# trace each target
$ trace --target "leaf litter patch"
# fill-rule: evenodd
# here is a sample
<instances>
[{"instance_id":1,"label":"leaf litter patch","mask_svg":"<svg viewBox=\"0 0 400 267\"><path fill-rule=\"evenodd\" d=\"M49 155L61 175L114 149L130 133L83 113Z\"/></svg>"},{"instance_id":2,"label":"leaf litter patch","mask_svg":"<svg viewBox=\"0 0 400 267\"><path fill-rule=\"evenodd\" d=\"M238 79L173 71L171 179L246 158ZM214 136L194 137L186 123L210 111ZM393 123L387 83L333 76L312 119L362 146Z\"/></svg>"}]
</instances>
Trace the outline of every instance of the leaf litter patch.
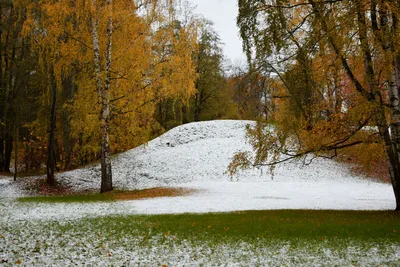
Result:
<instances>
[{"instance_id":1,"label":"leaf litter patch","mask_svg":"<svg viewBox=\"0 0 400 267\"><path fill-rule=\"evenodd\" d=\"M58 196L54 195L48 196L23 197L18 199L21 202L87 202L115 201L121 201L136 200L169 197L188 196L197 193L202 190L185 188L175 187L158 187L154 188L139 190L116 190L108 192L101 194L82 194L62 195Z\"/></svg>"}]
</instances>

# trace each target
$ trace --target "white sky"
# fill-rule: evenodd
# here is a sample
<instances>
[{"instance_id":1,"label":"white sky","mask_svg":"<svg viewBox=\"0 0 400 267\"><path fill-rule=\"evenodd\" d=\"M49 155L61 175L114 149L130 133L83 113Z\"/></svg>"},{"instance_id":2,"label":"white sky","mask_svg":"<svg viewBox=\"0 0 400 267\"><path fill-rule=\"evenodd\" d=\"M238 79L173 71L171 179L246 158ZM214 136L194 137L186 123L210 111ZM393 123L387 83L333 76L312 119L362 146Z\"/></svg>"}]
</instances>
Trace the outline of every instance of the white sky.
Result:
<instances>
[{"instance_id":1,"label":"white sky","mask_svg":"<svg viewBox=\"0 0 400 267\"><path fill-rule=\"evenodd\" d=\"M242 51L242 44L241 40L239 36L239 30L236 24L236 18L238 13L237 0L189 0L193 5L197 6L195 12L204 16L205 18L214 22L214 28L219 35L221 39L224 44L224 53L232 62L241 61L245 61L246 57Z\"/></svg>"}]
</instances>

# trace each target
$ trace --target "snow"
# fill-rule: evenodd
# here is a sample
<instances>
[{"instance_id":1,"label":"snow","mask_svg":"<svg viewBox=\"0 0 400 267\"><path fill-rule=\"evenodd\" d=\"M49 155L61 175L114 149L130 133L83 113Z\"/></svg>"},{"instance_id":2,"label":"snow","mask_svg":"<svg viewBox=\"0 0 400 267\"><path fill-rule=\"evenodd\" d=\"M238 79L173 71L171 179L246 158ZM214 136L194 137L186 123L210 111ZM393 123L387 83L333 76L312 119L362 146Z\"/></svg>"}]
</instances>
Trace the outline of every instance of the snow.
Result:
<instances>
[{"instance_id":1,"label":"snow","mask_svg":"<svg viewBox=\"0 0 400 267\"><path fill-rule=\"evenodd\" d=\"M289 242L265 243L258 241L250 243L246 241L211 243L186 240L166 240L165 236L154 236L145 247L141 242L146 239L142 232L130 237L111 232L100 233L97 225L85 224L85 219L114 215L224 212L244 210L291 209L371 210L391 210L395 208L395 200L391 185L352 175L345 166L332 160L316 159L308 167L299 162L287 162L277 167L273 180L266 169L245 171L233 178L225 174L234 152L252 149L245 141L245 126L255 122L247 121L212 121L208 122L193 123L178 127L151 141L147 144L113 157L113 178L115 187L122 189L140 189L164 186L196 189L193 195L114 202L80 203L19 203L15 198L30 194L22 189L22 183L14 183L11 177L0 177L0 264L11 265L20 263L27 266L64 266L68 265L119 266L139 265L148 266L242 266L297 266L352 265L356 263L362 266L390 266L400 258L400 244L349 243L330 246L329 241L317 242L295 247ZM56 179L76 190L98 190L100 186L100 169L97 164L80 169L58 174ZM132 229L140 222L132 221Z\"/></svg>"},{"instance_id":2,"label":"snow","mask_svg":"<svg viewBox=\"0 0 400 267\"><path fill-rule=\"evenodd\" d=\"M245 141L245 126L255 122L247 121L227 121L193 123L178 127L151 141L147 144L116 156L113 160L113 179L116 188L131 189L139 189L157 187L180 187L199 190L195 194L187 196L126 201L116 203L54 204L23 204L15 202L5 205L14 207L5 209L0 207L1 212L14 220L45 219L53 220L83 218L89 216L98 216L114 214L149 214L223 212L243 210L292 209L372 210L390 210L395 208L394 194L390 184L386 184L353 175L345 166L331 160L317 159L310 165L305 165L301 162L288 162L277 166L273 180L268 171L252 170L241 172L238 176L233 178L226 174L227 167L234 153L238 151L252 149ZM100 186L100 169L97 164L85 168L59 174L57 179L77 190L97 190ZM21 190L11 182L11 178L2 178L0 182L0 199L5 201L24 194Z\"/></svg>"},{"instance_id":3,"label":"snow","mask_svg":"<svg viewBox=\"0 0 400 267\"><path fill-rule=\"evenodd\" d=\"M18 187L21 185L13 183L13 178L11 177L1 177L0 175L0 204L2 199L14 198L20 196L24 194L20 188Z\"/></svg>"},{"instance_id":4,"label":"snow","mask_svg":"<svg viewBox=\"0 0 400 267\"><path fill-rule=\"evenodd\" d=\"M202 182L185 184L186 188L199 189L199 192L189 196L171 197L116 202L96 203L30 203L22 204L13 202L13 206L5 211L0 208L3 215L13 220L29 220L33 219L42 220L51 220L74 219L111 215L134 214L154 214L187 213L224 212L245 210L294 209L304 209L361 210L394 209L390 188L384 184L374 184L349 182L344 185L325 182L317 183L299 182Z\"/></svg>"}]
</instances>

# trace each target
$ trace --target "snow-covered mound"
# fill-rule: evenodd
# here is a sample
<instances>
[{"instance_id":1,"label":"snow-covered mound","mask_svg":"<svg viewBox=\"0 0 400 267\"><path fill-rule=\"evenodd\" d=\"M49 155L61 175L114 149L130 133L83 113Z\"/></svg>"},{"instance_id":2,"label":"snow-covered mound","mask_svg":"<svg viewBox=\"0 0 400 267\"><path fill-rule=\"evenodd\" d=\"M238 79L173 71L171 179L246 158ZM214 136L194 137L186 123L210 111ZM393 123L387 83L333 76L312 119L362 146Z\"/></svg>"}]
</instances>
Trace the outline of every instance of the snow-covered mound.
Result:
<instances>
[{"instance_id":1,"label":"snow-covered mound","mask_svg":"<svg viewBox=\"0 0 400 267\"><path fill-rule=\"evenodd\" d=\"M113 176L113 182L116 187L137 189L160 186L167 186L195 181L229 181L230 177L225 172L232 157L235 152L246 147L245 142L245 126L254 122L248 121L211 121L207 122L192 123L177 127L144 145L121 154L115 156L112 162ZM58 179L71 185L83 188L100 188L100 167L96 165L89 167L61 174Z\"/></svg>"},{"instance_id":2,"label":"snow-covered mound","mask_svg":"<svg viewBox=\"0 0 400 267\"><path fill-rule=\"evenodd\" d=\"M112 163L114 185L118 188L140 189L161 186L173 186L179 184L193 182L219 181L224 182L233 180L246 181L271 181L271 177L266 169L262 170L252 170L241 172L237 177L231 177L225 172L235 152L252 149L247 143L245 136L245 127L249 124L254 125L253 121L222 120L192 123L174 128L163 135L151 141L147 144L115 156ZM333 181L347 182L362 179L351 175L348 170L340 164L330 160L317 159L310 165L306 166L301 162L290 162L279 165L275 170L274 180L278 182L303 181ZM58 175L58 180L81 189L98 189L100 185L100 165L96 165Z\"/></svg>"}]
</instances>

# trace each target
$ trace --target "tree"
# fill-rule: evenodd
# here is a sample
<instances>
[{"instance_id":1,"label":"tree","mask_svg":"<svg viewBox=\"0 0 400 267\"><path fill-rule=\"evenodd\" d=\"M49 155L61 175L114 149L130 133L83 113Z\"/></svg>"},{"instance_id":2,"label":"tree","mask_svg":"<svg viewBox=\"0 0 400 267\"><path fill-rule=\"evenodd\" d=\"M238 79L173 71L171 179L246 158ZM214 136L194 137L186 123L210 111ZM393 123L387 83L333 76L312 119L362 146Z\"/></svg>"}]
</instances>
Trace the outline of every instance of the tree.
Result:
<instances>
[{"instance_id":1,"label":"tree","mask_svg":"<svg viewBox=\"0 0 400 267\"><path fill-rule=\"evenodd\" d=\"M201 117L212 105L212 101L221 98L221 94L227 86L225 80L222 66L223 60L222 45L219 37L212 27L212 22L204 20L200 28L199 41L199 48L196 54L194 55L197 68L197 72L199 76L196 82L196 92L193 99L194 117L194 121L200 121ZM215 120L215 114L210 114ZM220 105L223 103L218 101Z\"/></svg>"},{"instance_id":2,"label":"tree","mask_svg":"<svg viewBox=\"0 0 400 267\"><path fill-rule=\"evenodd\" d=\"M112 190L111 153L125 150L146 142L153 131L153 115L158 102L168 98L189 99L194 91L195 70L191 56L196 48L196 24L191 21L179 28L175 27L176 1L152 0L123 1L101 0L56 1L52 0L32 1L17 0L27 7L27 18L23 25L24 37L34 40L30 45L31 52L38 60L38 65L30 74L34 79L35 86L46 87L39 95L39 107L34 114L36 120L30 124L25 140L29 162L32 154L28 147L47 147L47 163L48 183L55 184L54 173L56 168L68 168L72 165L81 165L97 159L101 159L101 192ZM47 146L41 139L47 124L49 136ZM37 77L41 77L42 83L38 82Z\"/></svg>"},{"instance_id":3,"label":"tree","mask_svg":"<svg viewBox=\"0 0 400 267\"><path fill-rule=\"evenodd\" d=\"M47 90L43 97L48 98L49 102L48 112L45 112L48 117L47 126L48 139L47 140L47 158L46 162L47 184L54 186L56 182L55 178L56 164L56 129L57 121L56 121L58 106L57 96L62 84L62 78L66 72L69 72L72 62L71 58L66 50L67 44L67 39L64 33L66 26L65 20L71 17L66 13L62 2L49 0L29 3L24 3L24 1L20 0L20 4L26 4L29 10L27 20L24 25L24 29L25 35L30 37L35 40L32 44L32 53L37 53L39 60L39 65L47 83Z\"/></svg>"},{"instance_id":4,"label":"tree","mask_svg":"<svg viewBox=\"0 0 400 267\"><path fill-rule=\"evenodd\" d=\"M261 71L266 72L272 71L280 78L292 102L290 109L297 110L291 120L282 121L277 126L275 134L267 129L265 124L261 123L254 129L249 130L252 144L256 151L254 159L247 153L238 153L230 166L231 172L240 167L248 167L256 165L273 165L280 162L313 154L318 157L335 157L340 150L351 146L378 143L385 147L388 167L396 200L396 211L400 210L400 105L399 97L400 79L399 27L400 2L383 0L329 1L288 1L269 1L239 0L239 11L238 22L249 62ZM362 129L367 125L377 126L378 134L366 132ZM278 154L285 155L278 158Z\"/></svg>"},{"instance_id":5,"label":"tree","mask_svg":"<svg viewBox=\"0 0 400 267\"><path fill-rule=\"evenodd\" d=\"M228 85L223 66L223 61L222 44L218 35L213 28L212 22L202 19L198 19L194 21L198 24L197 31L196 48L192 54L192 59L196 69L197 77L195 81L196 92L189 99L172 96L158 103L156 118L163 129L169 129L178 125L194 121L198 121L214 119L227 118L233 116L234 110L234 104L231 89ZM176 29L181 28L181 22L176 20ZM177 38L180 38L178 33Z\"/></svg>"},{"instance_id":6,"label":"tree","mask_svg":"<svg viewBox=\"0 0 400 267\"><path fill-rule=\"evenodd\" d=\"M276 107L275 101L278 96L275 91L277 84L276 79L270 76L270 74L264 75L259 72L252 70L248 70L243 66L238 65L232 67L232 75L228 78L234 100L237 106L237 111L239 118L253 120L261 119L270 120L274 120L274 116Z\"/></svg>"},{"instance_id":7,"label":"tree","mask_svg":"<svg viewBox=\"0 0 400 267\"><path fill-rule=\"evenodd\" d=\"M125 142L124 149L135 140L133 135L140 133L141 144L145 138L145 133L149 131L156 102L170 96L175 97L189 95L193 92L194 69L190 56L194 48L192 28L179 28L179 38L176 37L174 26L174 1L149 1L143 5L129 1L78 1L70 7L70 14L77 14L76 21L67 31L67 35L70 40L70 50L76 50L80 62L84 62L83 70L78 76L76 80L79 89L74 100L73 131L77 132L92 142L100 140L100 152L102 176L101 193L112 190L111 154L112 146L116 149L122 149L114 146ZM99 100L94 106L89 100L94 98ZM96 113L100 114L97 120L92 120ZM94 151L96 154L97 146L93 146ZM141 16L142 12L148 15Z\"/></svg>"}]
</instances>

